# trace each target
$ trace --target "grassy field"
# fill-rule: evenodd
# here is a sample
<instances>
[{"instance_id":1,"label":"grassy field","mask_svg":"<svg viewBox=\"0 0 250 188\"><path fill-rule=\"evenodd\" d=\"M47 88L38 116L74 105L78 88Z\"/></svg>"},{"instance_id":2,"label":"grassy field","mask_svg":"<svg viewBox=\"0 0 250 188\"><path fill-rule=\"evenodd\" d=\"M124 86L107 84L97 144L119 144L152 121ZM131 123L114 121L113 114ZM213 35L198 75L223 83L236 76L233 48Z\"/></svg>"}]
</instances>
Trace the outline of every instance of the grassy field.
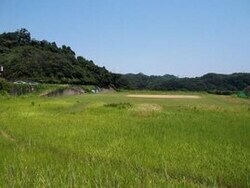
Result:
<instances>
[{"instance_id":1,"label":"grassy field","mask_svg":"<svg viewBox=\"0 0 250 188\"><path fill-rule=\"evenodd\" d=\"M202 98L196 99L172 99L130 98L126 97L127 92L110 94L89 94L78 96L52 98L33 96L11 97L0 97L0 187L250 187L250 100L240 99L233 96L219 96L195 93ZM173 93L179 95L184 93Z\"/></svg>"}]
</instances>

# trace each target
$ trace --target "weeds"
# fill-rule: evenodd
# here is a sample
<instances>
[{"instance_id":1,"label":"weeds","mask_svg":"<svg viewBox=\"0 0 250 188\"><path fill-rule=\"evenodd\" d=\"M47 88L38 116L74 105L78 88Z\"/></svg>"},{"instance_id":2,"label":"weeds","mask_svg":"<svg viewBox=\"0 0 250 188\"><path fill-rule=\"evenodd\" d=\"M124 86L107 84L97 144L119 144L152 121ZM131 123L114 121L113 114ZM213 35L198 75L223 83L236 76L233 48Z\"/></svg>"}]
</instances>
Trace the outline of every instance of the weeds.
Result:
<instances>
[{"instance_id":1,"label":"weeds","mask_svg":"<svg viewBox=\"0 0 250 188\"><path fill-rule=\"evenodd\" d=\"M132 107L132 104L131 103L127 103L123 102L125 103L119 102L121 103L114 103L104 104L105 107L109 107L121 109L124 109Z\"/></svg>"},{"instance_id":2,"label":"weeds","mask_svg":"<svg viewBox=\"0 0 250 188\"><path fill-rule=\"evenodd\" d=\"M87 94L80 96L46 98L33 96L27 97L12 97L8 98L1 96L0 115L1 119L0 124L0 181L0 187L219 187L249 187L250 181L250 147L249 143L250 125L249 100L244 100L231 97L204 95L199 100L147 99L128 98L122 93L114 94L99 94L95 95Z\"/></svg>"}]
</instances>

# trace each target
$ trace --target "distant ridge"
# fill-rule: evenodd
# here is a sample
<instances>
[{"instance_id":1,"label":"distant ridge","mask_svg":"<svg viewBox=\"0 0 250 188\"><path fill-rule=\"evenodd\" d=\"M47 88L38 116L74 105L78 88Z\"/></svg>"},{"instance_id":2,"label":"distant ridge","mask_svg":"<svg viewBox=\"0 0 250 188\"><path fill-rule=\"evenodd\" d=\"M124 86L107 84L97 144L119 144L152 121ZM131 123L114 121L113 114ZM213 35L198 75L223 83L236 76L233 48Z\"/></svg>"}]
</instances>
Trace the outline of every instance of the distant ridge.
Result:
<instances>
[{"instance_id":1,"label":"distant ridge","mask_svg":"<svg viewBox=\"0 0 250 188\"><path fill-rule=\"evenodd\" d=\"M159 90L169 90L173 91L177 90L188 91L238 91L243 89L250 85L250 73L243 73L223 74L209 73L200 77L190 78L179 78L173 75L155 76L149 76L142 74L128 74L122 75L121 79L127 80L127 89L136 89Z\"/></svg>"},{"instance_id":2,"label":"distant ridge","mask_svg":"<svg viewBox=\"0 0 250 188\"><path fill-rule=\"evenodd\" d=\"M39 41L35 39L31 39L31 34L25 29L23 28L14 32L11 32L0 34L0 63L4 68L4 78L10 81L23 80L35 81L42 83L74 84L89 85L96 85L102 87L107 87L111 86L119 89L150 90L169 90L173 91L177 90L190 91L233 91L231 92L242 90L250 85L250 73L243 73L223 74L209 73L200 77L190 78L179 78L173 75L166 74L162 76L146 75L142 73L134 74L115 74L109 71L104 67L96 66L93 61L88 60L81 56L76 56L74 51L68 46L63 45L59 48L55 42L49 42L45 40Z\"/></svg>"}]
</instances>

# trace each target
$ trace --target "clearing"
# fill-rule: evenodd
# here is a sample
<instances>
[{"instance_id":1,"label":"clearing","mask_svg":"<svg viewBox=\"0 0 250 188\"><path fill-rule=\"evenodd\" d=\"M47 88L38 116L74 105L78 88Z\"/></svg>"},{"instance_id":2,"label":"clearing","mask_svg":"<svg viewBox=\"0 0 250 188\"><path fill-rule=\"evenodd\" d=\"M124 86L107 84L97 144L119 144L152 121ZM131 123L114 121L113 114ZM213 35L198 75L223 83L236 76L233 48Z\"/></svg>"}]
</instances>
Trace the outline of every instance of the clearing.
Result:
<instances>
[{"instance_id":1,"label":"clearing","mask_svg":"<svg viewBox=\"0 0 250 188\"><path fill-rule=\"evenodd\" d=\"M138 94L134 95L127 95L127 97L136 98L151 98L166 99L199 99L202 97L195 95L143 95Z\"/></svg>"}]
</instances>

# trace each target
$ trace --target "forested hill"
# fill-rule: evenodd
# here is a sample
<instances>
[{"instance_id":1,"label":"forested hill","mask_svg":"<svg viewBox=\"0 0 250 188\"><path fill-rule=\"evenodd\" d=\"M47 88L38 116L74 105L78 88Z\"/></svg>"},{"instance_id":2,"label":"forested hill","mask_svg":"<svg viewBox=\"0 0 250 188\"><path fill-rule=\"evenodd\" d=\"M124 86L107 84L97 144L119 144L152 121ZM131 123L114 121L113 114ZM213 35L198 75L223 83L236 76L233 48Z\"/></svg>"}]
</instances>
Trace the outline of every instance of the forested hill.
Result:
<instances>
[{"instance_id":1,"label":"forested hill","mask_svg":"<svg viewBox=\"0 0 250 188\"><path fill-rule=\"evenodd\" d=\"M250 86L250 73L236 73L225 75L227 74L220 74L210 73L205 75L201 77L189 78L179 78L172 75L156 76L148 76L141 73L139 74L130 74L122 75L121 79L128 81L126 85L127 89L136 89L159 90L167 90L174 91L178 90L187 91L204 91L217 92L223 94L223 92L232 91L237 91L242 90L248 86Z\"/></svg>"},{"instance_id":2,"label":"forested hill","mask_svg":"<svg viewBox=\"0 0 250 188\"><path fill-rule=\"evenodd\" d=\"M99 67L92 62L80 56L76 57L74 51L69 47L64 45L59 48L55 42L51 43L45 40L39 41L31 38L30 33L25 29L21 29L15 32L4 33L0 35L0 65L4 65L4 77L8 80L12 81L19 80L28 80L46 83L59 83L82 84L91 84L105 87L113 83L115 78L115 76L103 67Z\"/></svg>"},{"instance_id":3,"label":"forested hill","mask_svg":"<svg viewBox=\"0 0 250 188\"><path fill-rule=\"evenodd\" d=\"M25 29L21 29L14 32L11 32L0 34L0 65L4 65L4 78L10 81L22 80L27 81L34 81L42 83L65 83L69 84L94 85L104 87L113 86L117 88L130 89L164 90L210 91L239 91L250 85L250 73L236 73L228 75L210 73L201 77L191 78L179 78L173 75L155 76L147 76L142 73L136 74L116 74L109 72L106 68L95 65L93 61L85 59L84 57L78 56L76 57L75 53L70 47L63 45L59 48L55 42L49 42L45 40L39 41L31 38L31 34Z\"/></svg>"}]
</instances>

